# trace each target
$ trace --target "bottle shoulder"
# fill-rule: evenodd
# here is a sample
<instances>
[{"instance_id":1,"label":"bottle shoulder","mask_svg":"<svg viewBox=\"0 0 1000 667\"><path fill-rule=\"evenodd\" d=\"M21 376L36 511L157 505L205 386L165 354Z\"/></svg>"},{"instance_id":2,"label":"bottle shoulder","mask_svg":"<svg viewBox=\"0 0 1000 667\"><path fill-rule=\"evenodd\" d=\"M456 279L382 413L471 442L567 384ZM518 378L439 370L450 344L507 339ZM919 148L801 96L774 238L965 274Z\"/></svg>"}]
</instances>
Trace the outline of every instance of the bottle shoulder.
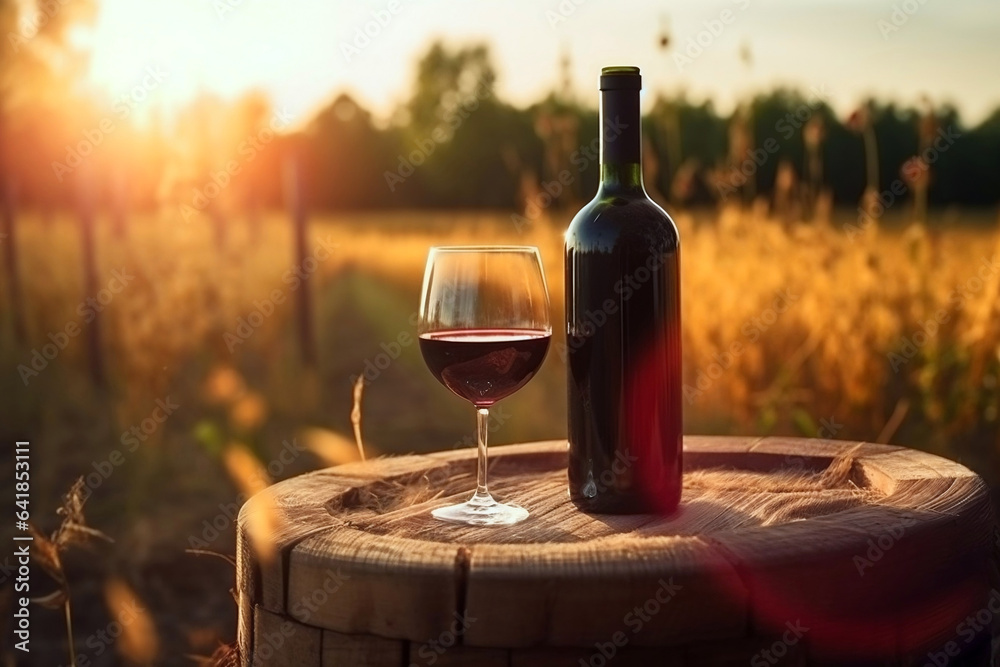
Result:
<instances>
[{"instance_id":1,"label":"bottle shoulder","mask_svg":"<svg viewBox=\"0 0 1000 667\"><path fill-rule=\"evenodd\" d=\"M680 240L677 226L667 212L642 192L634 196L604 196L600 194L582 208L572 220L565 236L567 247L580 246L613 246L623 243L641 243L648 247L656 247L660 250L668 252L679 248Z\"/></svg>"}]
</instances>

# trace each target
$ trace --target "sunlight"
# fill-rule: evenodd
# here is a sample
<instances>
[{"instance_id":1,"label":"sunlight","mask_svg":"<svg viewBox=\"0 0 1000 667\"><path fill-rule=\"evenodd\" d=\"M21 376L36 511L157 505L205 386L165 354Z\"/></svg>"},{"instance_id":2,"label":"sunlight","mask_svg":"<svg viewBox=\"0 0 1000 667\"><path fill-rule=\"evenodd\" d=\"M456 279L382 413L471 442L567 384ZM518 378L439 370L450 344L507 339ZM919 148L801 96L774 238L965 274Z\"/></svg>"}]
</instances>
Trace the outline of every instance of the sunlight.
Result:
<instances>
[{"instance_id":1,"label":"sunlight","mask_svg":"<svg viewBox=\"0 0 1000 667\"><path fill-rule=\"evenodd\" d=\"M149 97L154 104L171 115L201 94L208 93L230 100L259 85L270 73L274 60L267 36L272 27L270 10L262 4L253 12L246 12L237 0L176 0L169 3L137 3L126 0L104 0L99 4L97 17L88 40L93 46L88 75L90 83L113 100L129 94L137 86L148 87L150 69L163 73Z\"/></svg>"},{"instance_id":2,"label":"sunlight","mask_svg":"<svg viewBox=\"0 0 1000 667\"><path fill-rule=\"evenodd\" d=\"M0 665L355 665L418 657L425 664L555 664L768 663L984 665L1000 637L997 590L990 591L1000 490L1000 90L994 84L1000 4L971 0L710 0L706 2L559 0L0 0L0 407L0 440L10 444L16 554L0 567L20 587Z\"/></svg>"}]
</instances>

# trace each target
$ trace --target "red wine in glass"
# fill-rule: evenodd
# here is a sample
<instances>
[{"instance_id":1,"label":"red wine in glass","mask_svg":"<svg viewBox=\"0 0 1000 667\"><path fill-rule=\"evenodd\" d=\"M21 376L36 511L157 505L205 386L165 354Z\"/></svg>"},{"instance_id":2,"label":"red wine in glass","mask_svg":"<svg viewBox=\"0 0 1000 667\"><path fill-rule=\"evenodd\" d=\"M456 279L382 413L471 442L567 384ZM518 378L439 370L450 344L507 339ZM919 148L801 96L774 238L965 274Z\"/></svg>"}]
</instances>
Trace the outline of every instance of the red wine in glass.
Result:
<instances>
[{"instance_id":1,"label":"red wine in glass","mask_svg":"<svg viewBox=\"0 0 1000 667\"><path fill-rule=\"evenodd\" d=\"M529 246L442 246L431 248L425 272L418 324L419 345L425 362L435 377L452 392L473 404L477 415L477 489L468 501L434 509L431 515L440 520L475 525L508 525L527 519L528 511L520 506L497 502L489 492L487 485L487 426L490 406L522 388L538 370L547 352L551 339L550 306L540 255L537 248Z\"/></svg>"},{"instance_id":2,"label":"red wine in glass","mask_svg":"<svg viewBox=\"0 0 1000 667\"><path fill-rule=\"evenodd\" d=\"M543 330L497 329L466 329L462 330L432 332L419 336L420 348L426 364L436 378L456 395L469 401L477 407L488 407L523 387L533 376L541 364L549 347L551 332Z\"/></svg>"}]
</instances>

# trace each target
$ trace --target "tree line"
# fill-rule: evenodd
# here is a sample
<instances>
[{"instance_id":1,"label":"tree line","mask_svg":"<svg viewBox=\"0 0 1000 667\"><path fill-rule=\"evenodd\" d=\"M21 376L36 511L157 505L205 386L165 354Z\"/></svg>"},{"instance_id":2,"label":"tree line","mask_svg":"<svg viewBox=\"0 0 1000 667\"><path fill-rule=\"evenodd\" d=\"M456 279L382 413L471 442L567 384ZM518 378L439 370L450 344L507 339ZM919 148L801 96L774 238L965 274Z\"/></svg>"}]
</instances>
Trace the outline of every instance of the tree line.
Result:
<instances>
[{"instance_id":1,"label":"tree line","mask_svg":"<svg viewBox=\"0 0 1000 667\"><path fill-rule=\"evenodd\" d=\"M341 93L296 132L284 131L290 121L263 94L253 93L233 104L205 95L170 121L152 112L146 125L132 122L133 109L142 105L143 87L155 87L159 75L151 70L126 97L108 105L71 97L70 89L5 107L1 126L5 200L47 212L78 205L83 196L95 207L125 211L173 208L180 213L231 216L286 205L290 165L302 182L302 195L310 208L326 210L399 207L537 209L552 206L574 206L591 195L597 184L595 93L583 102L564 89L522 109L500 98L495 91L496 72L487 45L450 47L434 43L417 62L412 96L386 119L379 119L349 96ZM834 205L856 206L868 189L884 190L901 180L930 206L994 206L1000 185L1000 107L975 127L963 122L956 107L924 101L918 108L870 99L848 118L838 117L821 92L781 89L755 95L730 113L720 113L711 102L659 94L644 119L646 186L663 200L682 206L779 197L794 191L806 199L824 196Z\"/></svg>"}]
</instances>

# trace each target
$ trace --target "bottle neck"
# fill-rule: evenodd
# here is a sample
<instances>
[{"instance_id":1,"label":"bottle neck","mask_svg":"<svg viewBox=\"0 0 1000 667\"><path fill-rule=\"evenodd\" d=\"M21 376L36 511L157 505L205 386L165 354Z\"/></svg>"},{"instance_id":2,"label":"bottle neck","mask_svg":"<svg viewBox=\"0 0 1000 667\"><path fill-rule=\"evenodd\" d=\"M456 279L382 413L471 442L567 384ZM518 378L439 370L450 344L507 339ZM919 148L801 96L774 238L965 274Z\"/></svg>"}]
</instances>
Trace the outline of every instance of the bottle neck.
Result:
<instances>
[{"instance_id":1,"label":"bottle neck","mask_svg":"<svg viewBox=\"0 0 1000 667\"><path fill-rule=\"evenodd\" d=\"M631 189L642 190L643 186L641 164L637 162L624 164L606 163L601 163L600 184L601 189L627 190Z\"/></svg>"},{"instance_id":2,"label":"bottle neck","mask_svg":"<svg viewBox=\"0 0 1000 667\"><path fill-rule=\"evenodd\" d=\"M601 91L600 126L601 130L600 141L601 182L600 187L602 191L612 191L643 190L641 166L641 124L639 108L639 90L629 89L617 89Z\"/></svg>"}]
</instances>

